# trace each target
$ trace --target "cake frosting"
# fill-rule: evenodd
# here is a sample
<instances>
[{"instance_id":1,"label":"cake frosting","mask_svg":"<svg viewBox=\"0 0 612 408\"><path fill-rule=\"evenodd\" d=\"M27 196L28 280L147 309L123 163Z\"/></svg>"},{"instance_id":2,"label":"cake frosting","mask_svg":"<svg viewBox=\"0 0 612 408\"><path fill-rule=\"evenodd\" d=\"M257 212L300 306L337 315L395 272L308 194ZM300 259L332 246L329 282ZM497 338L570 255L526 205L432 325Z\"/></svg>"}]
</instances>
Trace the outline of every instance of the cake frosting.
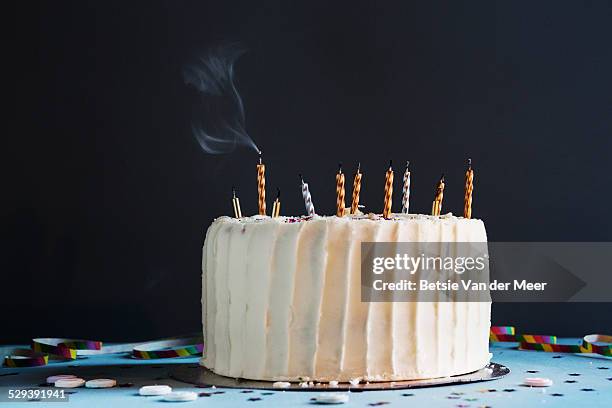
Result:
<instances>
[{"instance_id":1,"label":"cake frosting","mask_svg":"<svg viewBox=\"0 0 612 408\"><path fill-rule=\"evenodd\" d=\"M482 220L455 217L450 214L441 216L394 214L392 221L366 216L293 218L257 216L240 218L219 217L208 229L203 250L202 305L205 346L201 364L218 374L231 377L276 381L348 381L359 379L366 381L392 381L444 377L476 371L489 363L488 339L490 324L490 302L361 302L360 248L362 242L486 242L486 232Z\"/></svg>"}]
</instances>

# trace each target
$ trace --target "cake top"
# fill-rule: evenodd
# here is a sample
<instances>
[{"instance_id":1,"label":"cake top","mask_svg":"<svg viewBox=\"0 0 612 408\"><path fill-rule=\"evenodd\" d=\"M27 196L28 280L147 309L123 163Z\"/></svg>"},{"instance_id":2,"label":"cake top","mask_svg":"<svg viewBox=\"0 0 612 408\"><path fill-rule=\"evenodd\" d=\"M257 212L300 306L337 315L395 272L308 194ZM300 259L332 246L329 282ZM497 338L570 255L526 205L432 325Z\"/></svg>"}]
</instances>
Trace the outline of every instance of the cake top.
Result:
<instances>
[{"instance_id":1,"label":"cake top","mask_svg":"<svg viewBox=\"0 0 612 408\"><path fill-rule=\"evenodd\" d=\"M413 214L393 213L391 218L386 219L380 214L371 213L367 214L346 215L343 217L318 215L306 216L283 216L273 217L262 215L255 215L247 217L236 218L225 216L218 217L214 221L233 222L243 224L259 223L264 222L287 223L296 223L305 222L313 220L322 220L342 222L361 221L384 222L428 221L436 222L437 221L448 221L455 222L459 221L470 222L483 222L478 219L467 219L463 217L458 217L449 212L449 213L437 216L422 214Z\"/></svg>"}]
</instances>

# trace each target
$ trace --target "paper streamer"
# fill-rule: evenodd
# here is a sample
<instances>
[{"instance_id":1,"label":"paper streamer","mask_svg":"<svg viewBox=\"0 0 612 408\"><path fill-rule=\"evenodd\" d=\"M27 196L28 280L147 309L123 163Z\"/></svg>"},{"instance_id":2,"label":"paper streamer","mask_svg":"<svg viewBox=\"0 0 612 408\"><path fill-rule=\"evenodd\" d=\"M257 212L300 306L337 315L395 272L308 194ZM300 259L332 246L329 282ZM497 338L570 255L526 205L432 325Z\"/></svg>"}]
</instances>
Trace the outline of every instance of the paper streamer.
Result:
<instances>
[{"instance_id":1,"label":"paper streamer","mask_svg":"<svg viewBox=\"0 0 612 408\"><path fill-rule=\"evenodd\" d=\"M145 359L171 358L180 357L186 357L201 354L204 346L202 337L188 337L186 338L180 338L163 340L145 343L138 346L134 347L132 353L134 358Z\"/></svg>"},{"instance_id":2,"label":"paper streamer","mask_svg":"<svg viewBox=\"0 0 612 408\"><path fill-rule=\"evenodd\" d=\"M34 338L31 345L33 351L41 353L50 354L72 360L76 359L79 350L100 350L102 347L102 342L96 341L59 338Z\"/></svg>"},{"instance_id":3,"label":"paper streamer","mask_svg":"<svg viewBox=\"0 0 612 408\"><path fill-rule=\"evenodd\" d=\"M519 335L515 334L515 328L511 326L492 326L490 332L490 342L519 342L519 350L530 350L560 353L582 353L597 354L605 356L612 356L612 335L591 334L583 337L582 344L578 345L573 345L557 344L557 336L531 335Z\"/></svg>"},{"instance_id":4,"label":"paper streamer","mask_svg":"<svg viewBox=\"0 0 612 408\"><path fill-rule=\"evenodd\" d=\"M201 354L203 350L203 338L199 336L181 336L161 340L104 346L102 342L98 341L60 338L37 338L32 340L31 349L16 349L4 358L4 365L8 367L31 367L47 365L50 359L59 360L74 360L79 357L97 355L130 352L135 359L152 359L186 357Z\"/></svg>"},{"instance_id":5,"label":"paper streamer","mask_svg":"<svg viewBox=\"0 0 612 408\"><path fill-rule=\"evenodd\" d=\"M11 355L6 356L4 360L4 365L7 367L28 367L43 366L48 364L49 356L43 353L35 352L29 349L16 349L11 352Z\"/></svg>"}]
</instances>

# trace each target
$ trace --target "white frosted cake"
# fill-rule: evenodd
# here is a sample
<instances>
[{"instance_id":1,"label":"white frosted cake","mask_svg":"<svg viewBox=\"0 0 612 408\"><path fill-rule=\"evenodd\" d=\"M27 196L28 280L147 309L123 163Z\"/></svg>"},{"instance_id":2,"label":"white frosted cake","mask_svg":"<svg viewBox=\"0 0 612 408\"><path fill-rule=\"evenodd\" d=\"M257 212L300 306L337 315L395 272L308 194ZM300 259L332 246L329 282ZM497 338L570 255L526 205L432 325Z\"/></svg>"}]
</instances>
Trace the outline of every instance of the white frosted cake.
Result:
<instances>
[{"instance_id":1,"label":"white frosted cake","mask_svg":"<svg viewBox=\"0 0 612 408\"><path fill-rule=\"evenodd\" d=\"M476 371L489 363L488 339L490 324L490 302L361 302L360 242L487 242L483 221L455 217L451 215L437 216L395 214L393 221L373 217L345 217L275 218L256 216L237 219L226 217L217 218L207 231L203 254L203 288L202 303L205 348L201 364L220 375L260 380L313 381L349 381L357 378L367 381L409 380L450 376Z\"/></svg>"}]
</instances>

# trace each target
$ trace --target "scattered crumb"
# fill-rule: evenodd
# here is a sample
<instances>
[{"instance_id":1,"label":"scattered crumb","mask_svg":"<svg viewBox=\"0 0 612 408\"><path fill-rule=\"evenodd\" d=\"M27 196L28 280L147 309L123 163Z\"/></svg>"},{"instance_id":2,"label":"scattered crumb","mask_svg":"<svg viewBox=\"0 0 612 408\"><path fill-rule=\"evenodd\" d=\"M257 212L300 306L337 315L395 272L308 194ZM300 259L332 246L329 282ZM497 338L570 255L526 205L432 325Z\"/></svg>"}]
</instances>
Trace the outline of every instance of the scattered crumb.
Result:
<instances>
[{"instance_id":1,"label":"scattered crumb","mask_svg":"<svg viewBox=\"0 0 612 408\"><path fill-rule=\"evenodd\" d=\"M361 379L362 378L353 378L355 379L351 379L349 382L352 386L356 386L360 383Z\"/></svg>"},{"instance_id":2,"label":"scattered crumb","mask_svg":"<svg viewBox=\"0 0 612 408\"><path fill-rule=\"evenodd\" d=\"M329 386L333 388L339 387L338 386L338 381L332 380L333 381L329 381Z\"/></svg>"}]
</instances>

